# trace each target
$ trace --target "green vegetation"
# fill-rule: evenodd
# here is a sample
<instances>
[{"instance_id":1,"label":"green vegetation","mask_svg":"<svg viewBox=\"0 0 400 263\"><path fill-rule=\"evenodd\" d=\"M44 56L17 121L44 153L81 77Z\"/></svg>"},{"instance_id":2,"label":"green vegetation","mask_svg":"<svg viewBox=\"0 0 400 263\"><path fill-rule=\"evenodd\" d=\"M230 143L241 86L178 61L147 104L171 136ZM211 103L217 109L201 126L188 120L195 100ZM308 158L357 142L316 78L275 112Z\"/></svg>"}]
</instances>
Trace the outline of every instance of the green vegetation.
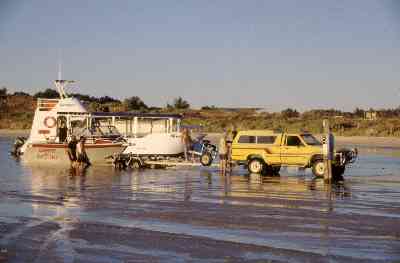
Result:
<instances>
[{"instance_id":1,"label":"green vegetation","mask_svg":"<svg viewBox=\"0 0 400 263\"><path fill-rule=\"evenodd\" d=\"M127 111L144 111L148 109L148 107L140 98L136 96L132 96L132 97L125 99L123 103Z\"/></svg>"},{"instance_id":2,"label":"green vegetation","mask_svg":"<svg viewBox=\"0 0 400 263\"><path fill-rule=\"evenodd\" d=\"M7 94L7 88L6 87L2 87L1 89L0 87L0 96L6 96Z\"/></svg>"},{"instance_id":3,"label":"green vegetation","mask_svg":"<svg viewBox=\"0 0 400 263\"><path fill-rule=\"evenodd\" d=\"M47 99L59 98L59 95L57 91L53 89L49 89L49 88L43 91L38 92L33 95L34 98L49 98Z\"/></svg>"},{"instance_id":4,"label":"green vegetation","mask_svg":"<svg viewBox=\"0 0 400 263\"><path fill-rule=\"evenodd\" d=\"M188 109L190 108L190 104L185 100L181 97L179 97L173 100L173 105L167 104L167 109L172 110L183 110Z\"/></svg>"},{"instance_id":5,"label":"green vegetation","mask_svg":"<svg viewBox=\"0 0 400 263\"><path fill-rule=\"evenodd\" d=\"M207 131L220 131L234 127L240 130L247 129L280 129L288 132L307 131L314 133L322 133L322 119L329 119L334 133L338 135L349 136L393 136L400 137L400 109L394 109L374 111L377 115L376 119L369 120L364 117L364 110L360 118L360 114L359 110L352 112L343 112L336 110L313 110L307 111L301 114L294 110L287 110L277 113L270 113L253 110L240 109L234 112L230 111L213 109L214 110L206 110L198 111L197 115L186 120L187 123L193 125L201 125L205 127Z\"/></svg>"},{"instance_id":6,"label":"green vegetation","mask_svg":"<svg viewBox=\"0 0 400 263\"><path fill-rule=\"evenodd\" d=\"M91 111L117 112L124 111L156 112L169 113L180 113L185 115L184 124L191 125L202 125L205 131L212 132L220 132L234 127L241 130L246 129L281 129L288 132L296 132L300 130L316 133L322 133L322 120L326 118L330 120L333 131L338 135L351 136L393 136L400 137L400 107L395 109L366 110L357 108L352 112L346 112L334 109L314 109L301 113L294 109L289 108L279 112L266 112L260 109L252 108L245 109L225 108L219 108L215 106L205 106L198 110L190 109L190 103L181 97L174 99L172 104L167 104L165 108L150 107L143 102L141 98L134 95L123 100L116 99L108 96L98 97L76 93L71 95L83 101ZM6 87L1 87L0 92L0 128L21 129L30 128L36 103L36 98L58 98L56 90L48 89L37 93L32 96L24 92L15 92L9 95Z\"/></svg>"}]
</instances>

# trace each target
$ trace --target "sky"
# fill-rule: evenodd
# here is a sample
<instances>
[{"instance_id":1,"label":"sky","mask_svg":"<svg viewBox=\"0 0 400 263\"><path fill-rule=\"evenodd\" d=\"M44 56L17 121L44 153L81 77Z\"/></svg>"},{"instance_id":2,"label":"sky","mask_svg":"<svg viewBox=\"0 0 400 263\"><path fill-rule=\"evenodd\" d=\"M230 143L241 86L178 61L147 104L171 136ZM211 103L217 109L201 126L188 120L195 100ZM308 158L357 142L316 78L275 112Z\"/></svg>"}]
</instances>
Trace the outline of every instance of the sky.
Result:
<instances>
[{"instance_id":1,"label":"sky","mask_svg":"<svg viewBox=\"0 0 400 263\"><path fill-rule=\"evenodd\" d=\"M53 86L52 81L57 78L58 64L62 60L62 78L78 81L69 91L98 96L112 96L120 99L132 96L140 96L147 105L164 106L178 96L182 96L194 107L209 105L228 107L261 107L271 111L277 111L290 107L301 111L319 108L333 108L350 111L356 108L397 108L400 103L400 2L395 0L332 0L328 1L314 0L264 0L191 0L149 0L145 1L125 0L112 1L108 0L0 0L0 86L5 86L11 91L24 91L32 94Z\"/></svg>"}]
</instances>

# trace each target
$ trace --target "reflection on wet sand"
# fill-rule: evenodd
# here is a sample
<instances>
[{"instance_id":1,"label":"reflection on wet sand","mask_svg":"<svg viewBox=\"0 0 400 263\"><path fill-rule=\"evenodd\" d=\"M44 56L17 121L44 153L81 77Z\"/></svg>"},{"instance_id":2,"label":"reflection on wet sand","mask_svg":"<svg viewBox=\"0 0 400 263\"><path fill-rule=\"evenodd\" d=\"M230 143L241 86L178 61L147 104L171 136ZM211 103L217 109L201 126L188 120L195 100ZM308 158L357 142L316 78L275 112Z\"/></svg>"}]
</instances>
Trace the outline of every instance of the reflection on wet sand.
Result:
<instances>
[{"instance_id":1,"label":"reflection on wet sand","mask_svg":"<svg viewBox=\"0 0 400 263\"><path fill-rule=\"evenodd\" d=\"M77 171L74 169L62 169L42 167L25 167L30 179L30 192L36 194L47 195L56 189L59 193L78 192L83 193L88 186L91 190L98 187L104 188L123 187L121 190L126 191L127 183L132 194L140 192L165 193L173 193L177 194L181 192L184 194L183 200L190 199L190 196L193 191L193 183L199 183L198 179L193 179L199 175L199 178L206 181L209 189L214 191L216 195L224 195L234 197L279 197L287 199L304 199L317 197L322 198L326 193L331 192L338 197L351 197L350 188L345 181L335 181L330 185L324 183L323 179L303 176L294 177L282 176L266 176L255 174L245 174L226 176L220 176L214 171L203 170L199 172L194 170L168 170L132 171L122 171L107 167L93 168ZM182 178L173 176L175 173L182 174Z\"/></svg>"},{"instance_id":2,"label":"reflection on wet sand","mask_svg":"<svg viewBox=\"0 0 400 263\"><path fill-rule=\"evenodd\" d=\"M147 261L215 261L228 259L232 261L302 261L325 262L330 260L341 261L400 261L400 246L398 222L400 215L400 176L391 172L396 166L389 167L385 174L375 175L375 169L366 170L367 177L358 175L359 168L350 169L344 180L329 185L305 172L283 170L280 176L247 175L244 170L235 170L231 176L220 176L217 170L207 169L176 169L135 171L131 170L121 171L108 167L90 167L81 173L65 169L38 167L22 167L0 156L9 165L5 166L6 173L0 179L3 186L0 191L0 246L10 250L10 262L106 262ZM371 167L373 163L368 157L364 167Z\"/></svg>"},{"instance_id":3,"label":"reflection on wet sand","mask_svg":"<svg viewBox=\"0 0 400 263\"><path fill-rule=\"evenodd\" d=\"M326 184L322 178L309 177L303 176L294 177L280 176L267 176L256 174L243 174L241 175L236 175L220 177L220 184L224 186L224 192L225 196L250 198L253 197L267 197L282 198L290 200L303 200L309 198L322 198L326 193L329 198L333 197L337 198L351 198L351 188L347 184L344 179L339 180L335 180L330 184ZM207 177L211 177L211 173L207 173ZM205 174L203 171L203 177Z\"/></svg>"}]
</instances>

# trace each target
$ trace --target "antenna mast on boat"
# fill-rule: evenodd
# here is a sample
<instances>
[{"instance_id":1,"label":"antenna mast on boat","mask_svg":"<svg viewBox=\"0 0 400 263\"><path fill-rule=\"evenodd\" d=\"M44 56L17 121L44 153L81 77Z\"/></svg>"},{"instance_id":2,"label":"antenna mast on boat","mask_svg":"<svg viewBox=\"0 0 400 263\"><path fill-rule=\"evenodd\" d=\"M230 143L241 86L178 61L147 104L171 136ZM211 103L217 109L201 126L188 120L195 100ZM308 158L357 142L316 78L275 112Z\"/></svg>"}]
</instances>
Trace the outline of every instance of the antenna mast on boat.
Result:
<instances>
[{"instance_id":1,"label":"antenna mast on boat","mask_svg":"<svg viewBox=\"0 0 400 263\"><path fill-rule=\"evenodd\" d=\"M73 83L76 81L67 80L63 80L62 77L62 66L61 57L59 53L58 73L58 78L59 79L55 80L55 85L59 94L61 99L67 98L68 97L65 91L65 88L68 84Z\"/></svg>"},{"instance_id":2,"label":"antenna mast on boat","mask_svg":"<svg viewBox=\"0 0 400 263\"><path fill-rule=\"evenodd\" d=\"M58 71L58 80L61 80L62 78L62 64L60 54L59 56Z\"/></svg>"}]
</instances>

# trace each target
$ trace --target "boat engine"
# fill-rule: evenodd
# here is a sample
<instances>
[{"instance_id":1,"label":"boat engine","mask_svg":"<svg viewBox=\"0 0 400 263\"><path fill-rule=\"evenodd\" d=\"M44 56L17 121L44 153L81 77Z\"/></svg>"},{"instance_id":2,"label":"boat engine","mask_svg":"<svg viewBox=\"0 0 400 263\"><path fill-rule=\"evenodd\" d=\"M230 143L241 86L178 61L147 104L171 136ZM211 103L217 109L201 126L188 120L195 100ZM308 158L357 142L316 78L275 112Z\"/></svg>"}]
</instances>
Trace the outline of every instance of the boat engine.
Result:
<instances>
[{"instance_id":1,"label":"boat engine","mask_svg":"<svg viewBox=\"0 0 400 263\"><path fill-rule=\"evenodd\" d=\"M357 148L351 149L344 148L337 150L337 151L339 159L339 163L342 165L345 165L350 164L355 162L358 156L358 150Z\"/></svg>"},{"instance_id":2,"label":"boat engine","mask_svg":"<svg viewBox=\"0 0 400 263\"><path fill-rule=\"evenodd\" d=\"M21 151L21 147L23 146L26 141L26 138L24 137L17 137L14 142L12 152L11 150L11 155L15 157L19 157L22 153Z\"/></svg>"},{"instance_id":3,"label":"boat engine","mask_svg":"<svg viewBox=\"0 0 400 263\"><path fill-rule=\"evenodd\" d=\"M214 159L216 158L217 154L217 147L214 145L208 140L204 139L205 135L200 135L194 142L192 146L192 150L188 152L194 155L199 156L200 156L200 161L203 166L210 166Z\"/></svg>"}]
</instances>

